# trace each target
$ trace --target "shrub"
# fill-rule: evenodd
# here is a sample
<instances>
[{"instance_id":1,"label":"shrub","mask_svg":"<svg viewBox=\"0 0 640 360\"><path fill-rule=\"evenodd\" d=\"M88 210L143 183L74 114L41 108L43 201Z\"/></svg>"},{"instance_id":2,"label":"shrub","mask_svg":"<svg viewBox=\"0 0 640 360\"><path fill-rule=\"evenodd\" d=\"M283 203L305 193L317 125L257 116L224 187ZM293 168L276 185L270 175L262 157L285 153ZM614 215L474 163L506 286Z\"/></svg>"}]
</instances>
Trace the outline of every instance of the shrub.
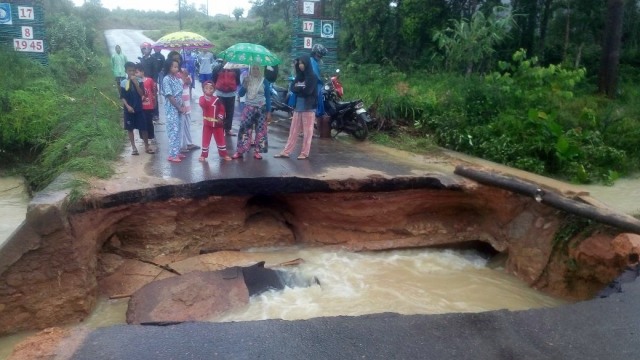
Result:
<instances>
[{"instance_id":1,"label":"shrub","mask_svg":"<svg viewBox=\"0 0 640 360\"><path fill-rule=\"evenodd\" d=\"M620 100L614 101L591 94L593 86L585 82L585 71L581 69L568 69L554 65L540 66L535 58L529 60L523 50L513 54L512 63L500 63L500 70L483 77L417 72L409 74L399 73L392 67L388 68L377 65L350 65L343 76L347 98L356 97L376 99L373 103L374 117L385 122L383 129L393 136L400 136L397 130L433 140L440 146L536 173L554 176L581 183L599 182L610 183L621 175L636 171L640 165L640 106L635 100L640 94L633 82L623 82ZM381 136L374 137L392 145L394 140Z\"/></svg>"},{"instance_id":2,"label":"shrub","mask_svg":"<svg viewBox=\"0 0 640 360\"><path fill-rule=\"evenodd\" d=\"M60 97L55 81L48 72L46 68L10 50L0 48L0 62L5 64L5 70L12 75L0 84L0 133L0 155L3 161L10 161L10 154L17 156L22 153L39 149L47 143L51 130L58 120L58 113Z\"/></svg>"}]
</instances>

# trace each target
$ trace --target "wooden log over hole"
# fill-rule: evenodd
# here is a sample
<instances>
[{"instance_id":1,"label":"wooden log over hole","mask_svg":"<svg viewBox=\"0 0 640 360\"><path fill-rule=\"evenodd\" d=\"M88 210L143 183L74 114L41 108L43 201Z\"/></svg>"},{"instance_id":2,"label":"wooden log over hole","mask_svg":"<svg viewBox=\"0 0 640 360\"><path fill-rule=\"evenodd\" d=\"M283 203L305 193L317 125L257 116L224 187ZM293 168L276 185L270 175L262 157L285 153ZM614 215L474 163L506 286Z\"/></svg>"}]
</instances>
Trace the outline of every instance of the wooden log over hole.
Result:
<instances>
[{"instance_id":1,"label":"wooden log over hole","mask_svg":"<svg viewBox=\"0 0 640 360\"><path fill-rule=\"evenodd\" d=\"M459 165L455 169L454 174L462 176L471 179L482 184L496 187L517 193L525 196L529 196L541 203L567 212L572 214L590 219L594 221L640 235L640 221L631 216L619 213L606 209L601 209L591 205L568 198L540 187L539 185L515 178L497 173Z\"/></svg>"}]
</instances>

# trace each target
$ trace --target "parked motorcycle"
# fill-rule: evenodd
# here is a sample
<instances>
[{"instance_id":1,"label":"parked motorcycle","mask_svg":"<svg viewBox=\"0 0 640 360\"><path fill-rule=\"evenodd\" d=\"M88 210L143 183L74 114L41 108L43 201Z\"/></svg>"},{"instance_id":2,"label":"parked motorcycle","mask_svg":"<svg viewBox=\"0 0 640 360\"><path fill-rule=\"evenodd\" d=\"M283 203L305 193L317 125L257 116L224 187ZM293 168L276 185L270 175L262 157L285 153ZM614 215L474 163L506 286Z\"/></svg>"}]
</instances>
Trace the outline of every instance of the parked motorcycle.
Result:
<instances>
[{"instance_id":1,"label":"parked motorcycle","mask_svg":"<svg viewBox=\"0 0 640 360\"><path fill-rule=\"evenodd\" d=\"M359 99L353 101L341 102L343 91L342 85L339 81L339 68L335 76L325 83L323 94L325 112L329 115L331 131L334 137L343 132L349 133L357 139L362 141L366 139L368 135L368 127L372 120L364 106L363 100Z\"/></svg>"},{"instance_id":2,"label":"parked motorcycle","mask_svg":"<svg viewBox=\"0 0 640 360\"><path fill-rule=\"evenodd\" d=\"M271 103L272 111L281 111L286 112L288 116L292 116L293 112L293 108L287 105L289 89L285 88L279 86L274 83L271 88L271 92L272 94L271 99Z\"/></svg>"},{"instance_id":3,"label":"parked motorcycle","mask_svg":"<svg viewBox=\"0 0 640 360\"><path fill-rule=\"evenodd\" d=\"M341 70L337 69L334 75L330 79L332 84L336 91L339 100L341 100L344 94L344 90L342 85L339 80L340 71Z\"/></svg>"}]
</instances>

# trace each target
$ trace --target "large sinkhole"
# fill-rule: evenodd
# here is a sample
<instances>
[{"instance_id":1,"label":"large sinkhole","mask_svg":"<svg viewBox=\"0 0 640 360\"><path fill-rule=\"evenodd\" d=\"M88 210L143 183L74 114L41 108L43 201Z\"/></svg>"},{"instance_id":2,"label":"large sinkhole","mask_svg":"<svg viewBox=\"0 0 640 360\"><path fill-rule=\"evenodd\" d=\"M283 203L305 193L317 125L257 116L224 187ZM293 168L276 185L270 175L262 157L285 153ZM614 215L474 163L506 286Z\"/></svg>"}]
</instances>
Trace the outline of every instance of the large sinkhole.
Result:
<instances>
[{"instance_id":1,"label":"large sinkhole","mask_svg":"<svg viewBox=\"0 0 640 360\"><path fill-rule=\"evenodd\" d=\"M235 266L247 268L261 262L280 277L280 286L272 286L272 278L244 278L250 294L246 305L236 297L219 299L217 295L200 295L185 289L174 312L186 311L183 298L222 303L221 307L211 310L203 321L257 320L271 318L292 319L339 315L358 315L382 312L414 314L485 311L505 308L514 310L556 305L564 302L534 290L521 280L505 271L508 250L504 243L473 223L484 217L471 201L453 203L441 194L411 191L391 193L307 194L273 196L261 195L239 198L210 198L206 200L172 200L175 204L169 208L163 204L147 204L121 217L109 230L98 256L98 287L103 298L128 298L146 284L196 271L224 271ZM163 296L176 297L176 289L166 289L164 296L157 291L135 296L136 309L144 308L147 313L155 312L143 297L153 298L153 306L171 307L155 299ZM146 323L179 321L182 315L145 316L133 314L129 305L128 322ZM438 194L438 204L426 199ZM235 279L227 274L226 280Z\"/></svg>"},{"instance_id":2,"label":"large sinkhole","mask_svg":"<svg viewBox=\"0 0 640 360\"><path fill-rule=\"evenodd\" d=\"M594 296L636 257L632 254L582 256L581 244L610 242L619 233L602 231L580 238L580 245L569 236L558 240L568 215L526 197L503 190L479 186L469 188L404 188L399 190L361 191L351 190L289 193L281 191L244 195L239 191L233 194L209 195L195 184L198 196L171 188L171 196L154 197L146 193L120 195L119 201L96 203L66 212L50 206L40 210L30 228L21 230L30 248L0 274L0 333L77 323L122 323L134 304L148 314L168 314L172 316L139 318L132 323L171 323L183 321L229 321L271 319L298 319L325 316L394 312L405 314L425 314L547 307ZM270 286L254 282L262 291L250 291L252 279L234 282L242 272L229 270L259 265L278 274L282 286ZM142 299L171 299L150 305ZM181 282L193 276L195 283ZM155 288L145 295L146 287Z\"/></svg>"}]
</instances>

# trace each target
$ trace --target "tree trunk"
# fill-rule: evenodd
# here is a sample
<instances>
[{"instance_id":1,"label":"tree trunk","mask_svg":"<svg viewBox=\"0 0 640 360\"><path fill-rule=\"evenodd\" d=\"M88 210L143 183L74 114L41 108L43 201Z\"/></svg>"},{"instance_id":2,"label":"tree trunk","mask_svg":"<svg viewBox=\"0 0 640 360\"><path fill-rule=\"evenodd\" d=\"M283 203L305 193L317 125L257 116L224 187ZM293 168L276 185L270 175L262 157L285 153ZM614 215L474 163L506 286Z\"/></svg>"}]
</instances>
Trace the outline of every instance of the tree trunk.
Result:
<instances>
[{"instance_id":1,"label":"tree trunk","mask_svg":"<svg viewBox=\"0 0 640 360\"><path fill-rule=\"evenodd\" d=\"M567 59L567 56L569 44L570 36L571 11L570 2L566 1L567 6L565 10L566 11L565 28L565 32L563 48L563 54L562 58L564 63Z\"/></svg>"},{"instance_id":2,"label":"tree trunk","mask_svg":"<svg viewBox=\"0 0 640 360\"><path fill-rule=\"evenodd\" d=\"M603 41L602 52L599 76L598 80L599 92L610 98L614 98L616 93L619 61L620 57L624 7L624 0L608 0L606 26Z\"/></svg>"},{"instance_id":3,"label":"tree trunk","mask_svg":"<svg viewBox=\"0 0 640 360\"><path fill-rule=\"evenodd\" d=\"M582 53L584 46L584 42L582 42L579 47L577 52L574 67L579 69L581 60Z\"/></svg>"},{"instance_id":4,"label":"tree trunk","mask_svg":"<svg viewBox=\"0 0 640 360\"><path fill-rule=\"evenodd\" d=\"M469 17L473 16L477 9L477 0L470 0L469 3Z\"/></svg>"},{"instance_id":5,"label":"tree trunk","mask_svg":"<svg viewBox=\"0 0 640 360\"><path fill-rule=\"evenodd\" d=\"M540 37L538 47L538 53L544 60L545 49L546 37L548 24L551 13L551 6L554 0L544 0L543 12L540 24Z\"/></svg>"},{"instance_id":6,"label":"tree trunk","mask_svg":"<svg viewBox=\"0 0 640 360\"><path fill-rule=\"evenodd\" d=\"M535 33L537 29L538 23L538 0L534 0L529 3L527 10L528 12L526 31L523 38L523 44L528 54L535 54Z\"/></svg>"}]
</instances>

